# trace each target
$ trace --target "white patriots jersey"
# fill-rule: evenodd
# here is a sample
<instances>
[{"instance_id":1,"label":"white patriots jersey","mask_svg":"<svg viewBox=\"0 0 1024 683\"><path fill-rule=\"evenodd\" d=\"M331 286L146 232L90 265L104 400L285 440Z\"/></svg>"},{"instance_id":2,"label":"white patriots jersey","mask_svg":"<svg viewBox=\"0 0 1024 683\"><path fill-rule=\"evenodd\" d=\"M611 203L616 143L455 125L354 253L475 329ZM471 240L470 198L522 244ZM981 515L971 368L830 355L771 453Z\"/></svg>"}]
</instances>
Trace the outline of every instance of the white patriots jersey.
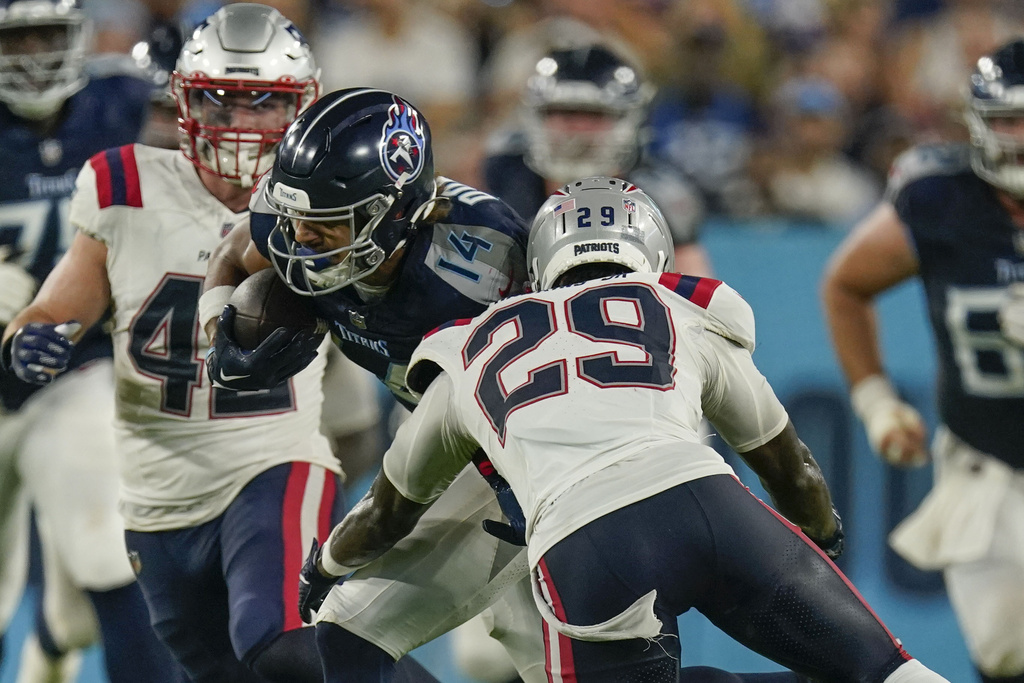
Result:
<instances>
[{"instance_id":1,"label":"white patriots jersey","mask_svg":"<svg viewBox=\"0 0 1024 683\"><path fill-rule=\"evenodd\" d=\"M319 429L324 356L283 385L267 392L233 392L211 387L203 363L209 345L198 321L198 303L210 255L232 225L246 214L235 214L205 190L193 165L178 151L131 145L96 155L81 169L70 209L70 221L77 229L107 245L106 265L112 300L118 442L122 474L122 510L129 530L152 531L194 526L218 516L253 477L275 465L295 461L311 462L338 473L339 467Z\"/></svg>"},{"instance_id":2,"label":"white patriots jersey","mask_svg":"<svg viewBox=\"0 0 1024 683\"><path fill-rule=\"evenodd\" d=\"M631 274L511 298L496 304L474 320L456 321L428 336L414 354L409 385L421 391L431 372L442 368L451 382L438 442L464 457L478 443L511 486L525 513L531 565L560 539L601 516L679 484L709 475L735 473L717 452L700 442L699 428L706 414L727 442L741 454L768 442L785 428L789 416L751 360L755 324L751 309L733 289L716 280L671 274ZM436 497L449 474L459 466L450 456L404 454L393 448L385 459L385 471L403 493L423 503ZM417 412L430 401L429 392Z\"/></svg>"}]
</instances>

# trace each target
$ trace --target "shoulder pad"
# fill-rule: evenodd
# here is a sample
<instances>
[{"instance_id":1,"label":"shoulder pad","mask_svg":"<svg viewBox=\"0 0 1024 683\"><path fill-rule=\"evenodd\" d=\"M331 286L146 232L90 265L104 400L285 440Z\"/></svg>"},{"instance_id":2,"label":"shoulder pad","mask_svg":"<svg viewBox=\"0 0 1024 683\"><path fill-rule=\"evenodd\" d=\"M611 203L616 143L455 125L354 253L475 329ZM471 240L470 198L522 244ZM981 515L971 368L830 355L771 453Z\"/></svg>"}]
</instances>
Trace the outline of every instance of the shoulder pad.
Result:
<instances>
[{"instance_id":1,"label":"shoulder pad","mask_svg":"<svg viewBox=\"0 0 1024 683\"><path fill-rule=\"evenodd\" d=\"M149 84L143 71L129 55L116 53L106 53L89 58L86 62L84 69L85 73L91 80L95 80L116 77L132 77Z\"/></svg>"},{"instance_id":2,"label":"shoulder pad","mask_svg":"<svg viewBox=\"0 0 1024 683\"><path fill-rule=\"evenodd\" d=\"M682 175L670 170L667 165L655 165L644 161L628 174L627 180L642 188L655 202L662 211L667 222L675 245L679 246L695 242L698 238L699 226L705 216L705 208L698 192Z\"/></svg>"},{"instance_id":3,"label":"shoulder pad","mask_svg":"<svg viewBox=\"0 0 1024 683\"><path fill-rule=\"evenodd\" d=\"M738 344L752 353L755 347L755 322L753 312L748 303L732 288L719 280L669 273L660 275L659 283L696 306L704 310L704 327Z\"/></svg>"},{"instance_id":4,"label":"shoulder pad","mask_svg":"<svg viewBox=\"0 0 1024 683\"><path fill-rule=\"evenodd\" d=\"M143 206L142 190L136 155L136 145L132 144L99 152L89 159L87 166L91 167L95 175L95 185L99 210L114 206L126 206L139 208Z\"/></svg>"},{"instance_id":5,"label":"shoulder pad","mask_svg":"<svg viewBox=\"0 0 1024 683\"><path fill-rule=\"evenodd\" d=\"M917 181L934 176L950 176L971 171L970 146L963 144L934 144L914 147L897 157L890 170L887 183L886 198L892 202L907 186Z\"/></svg>"},{"instance_id":6,"label":"shoulder pad","mask_svg":"<svg viewBox=\"0 0 1024 683\"><path fill-rule=\"evenodd\" d=\"M498 130L491 134L486 141L485 152L485 156L501 156L520 155L525 153L527 145L525 132L517 128L509 128L505 127Z\"/></svg>"},{"instance_id":7,"label":"shoulder pad","mask_svg":"<svg viewBox=\"0 0 1024 683\"><path fill-rule=\"evenodd\" d=\"M257 182L253 187L249 202L249 210L255 212L265 213L269 214L273 212L265 199L265 189L270 181L270 173L266 173L259 178Z\"/></svg>"},{"instance_id":8,"label":"shoulder pad","mask_svg":"<svg viewBox=\"0 0 1024 683\"><path fill-rule=\"evenodd\" d=\"M438 195L446 197L455 202L471 206L475 206L484 202L498 202L497 198L488 193L450 179L440 175L437 179L438 191Z\"/></svg>"},{"instance_id":9,"label":"shoulder pad","mask_svg":"<svg viewBox=\"0 0 1024 683\"><path fill-rule=\"evenodd\" d=\"M462 364L458 362L469 331L468 324L474 319L458 319L446 323L426 334L413 353L406 375L406 385L419 399L432 382L443 370L453 377Z\"/></svg>"}]
</instances>

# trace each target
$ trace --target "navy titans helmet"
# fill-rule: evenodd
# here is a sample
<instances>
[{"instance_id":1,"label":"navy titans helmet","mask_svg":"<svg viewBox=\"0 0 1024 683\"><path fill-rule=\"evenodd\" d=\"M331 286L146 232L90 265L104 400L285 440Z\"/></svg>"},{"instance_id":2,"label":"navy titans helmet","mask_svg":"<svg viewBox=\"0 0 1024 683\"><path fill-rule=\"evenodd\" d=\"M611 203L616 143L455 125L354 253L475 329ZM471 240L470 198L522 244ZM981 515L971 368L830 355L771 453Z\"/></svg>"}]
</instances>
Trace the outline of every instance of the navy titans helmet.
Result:
<instances>
[{"instance_id":1,"label":"navy titans helmet","mask_svg":"<svg viewBox=\"0 0 1024 683\"><path fill-rule=\"evenodd\" d=\"M14 114L27 119L42 120L56 114L67 99L85 86L84 66L91 33L91 26L77 0L0 0L0 99ZM24 40L34 34L34 40Z\"/></svg>"},{"instance_id":2,"label":"navy titans helmet","mask_svg":"<svg viewBox=\"0 0 1024 683\"><path fill-rule=\"evenodd\" d=\"M564 183L581 177L622 174L630 170L639 158L641 146L640 134L646 118L648 105L653 94L653 87L645 83L639 70L610 48L599 43L572 48L552 50L539 60L527 83L523 98L528 144L526 163L538 174L550 180ZM593 123L585 128L574 126L567 129L558 127L553 117L560 113L588 117Z\"/></svg>"},{"instance_id":3,"label":"navy titans helmet","mask_svg":"<svg viewBox=\"0 0 1024 683\"><path fill-rule=\"evenodd\" d=\"M325 294L360 281L374 272L402 245L431 206L436 193L430 129L422 114L404 99L387 91L365 88L349 88L330 93L301 114L289 128L280 145L263 197L279 217L268 244L274 266L291 289L305 295ZM293 219L348 225L352 244L319 254L295 242Z\"/></svg>"},{"instance_id":4,"label":"navy titans helmet","mask_svg":"<svg viewBox=\"0 0 1024 683\"><path fill-rule=\"evenodd\" d=\"M970 133L972 148L972 165L978 176L994 186L1018 196L1024 196L1024 135L1012 131L1010 127L1015 124L1024 125L1024 39L1018 39L1004 45L991 54L980 58L971 77L966 119Z\"/></svg>"}]
</instances>

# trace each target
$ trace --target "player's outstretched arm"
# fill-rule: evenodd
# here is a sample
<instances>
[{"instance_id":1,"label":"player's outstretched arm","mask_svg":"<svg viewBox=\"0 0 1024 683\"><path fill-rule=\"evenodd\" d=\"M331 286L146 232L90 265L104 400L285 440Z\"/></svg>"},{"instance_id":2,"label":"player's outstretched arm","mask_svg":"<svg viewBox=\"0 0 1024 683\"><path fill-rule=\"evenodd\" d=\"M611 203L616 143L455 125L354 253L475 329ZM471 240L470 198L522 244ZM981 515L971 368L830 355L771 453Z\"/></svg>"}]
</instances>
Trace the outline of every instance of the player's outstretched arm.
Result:
<instances>
[{"instance_id":1,"label":"player's outstretched arm","mask_svg":"<svg viewBox=\"0 0 1024 683\"><path fill-rule=\"evenodd\" d=\"M824 550L834 557L841 553L843 540L841 521L834 510L830 493L821 470L806 445L799 439L793 423L789 421L780 433L766 443L740 455L756 474L779 512L799 527Z\"/></svg>"},{"instance_id":2,"label":"player's outstretched arm","mask_svg":"<svg viewBox=\"0 0 1024 683\"><path fill-rule=\"evenodd\" d=\"M368 493L333 530L327 543L321 568L338 577L338 566L351 570L365 565L379 557L410 532L420 517L469 463L478 446L469 438L462 436L452 409L453 384L450 378L442 372L431 384L410 418L403 423L385 457L383 465Z\"/></svg>"},{"instance_id":3,"label":"player's outstretched arm","mask_svg":"<svg viewBox=\"0 0 1024 683\"><path fill-rule=\"evenodd\" d=\"M251 238L249 217L240 220L216 247L209 261L199 308L200 323L212 345L215 336L217 320L238 284L250 275L272 266L259 252Z\"/></svg>"},{"instance_id":4,"label":"player's outstretched arm","mask_svg":"<svg viewBox=\"0 0 1024 683\"><path fill-rule=\"evenodd\" d=\"M107 245L92 237L78 232L71 246L44 282L32 302L12 319L3 333L2 360L4 368L12 371L24 381L41 384L47 383L67 368L72 347L82 332L101 319L110 304L110 288L106 270Z\"/></svg>"},{"instance_id":5,"label":"player's outstretched arm","mask_svg":"<svg viewBox=\"0 0 1024 683\"><path fill-rule=\"evenodd\" d=\"M891 204L885 202L853 230L833 256L826 270L821 291L827 322L835 349L845 375L851 386L851 399L854 409L865 425L872 448L890 463L899 465L922 464L926 459L925 428L918 412L899 398L885 374L879 349L874 300L878 294L918 273L918 261L908 236L908 231Z\"/></svg>"}]
</instances>

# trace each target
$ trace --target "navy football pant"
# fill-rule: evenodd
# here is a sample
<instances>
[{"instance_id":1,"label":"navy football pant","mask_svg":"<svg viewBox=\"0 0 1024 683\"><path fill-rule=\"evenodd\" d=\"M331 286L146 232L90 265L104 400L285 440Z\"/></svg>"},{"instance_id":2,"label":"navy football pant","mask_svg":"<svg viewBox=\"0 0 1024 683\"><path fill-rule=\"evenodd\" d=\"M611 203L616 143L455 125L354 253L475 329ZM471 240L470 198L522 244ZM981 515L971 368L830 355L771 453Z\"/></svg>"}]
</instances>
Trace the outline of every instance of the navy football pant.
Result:
<instances>
[{"instance_id":1,"label":"navy football pant","mask_svg":"<svg viewBox=\"0 0 1024 683\"><path fill-rule=\"evenodd\" d=\"M580 683L676 681L680 651L676 617L693 607L737 641L797 673L832 683L880 683L909 657L844 576L802 533L757 499L731 475L716 475L683 484L599 518L556 544L543 557L537 570L554 611L564 622L576 625L599 624L621 613L642 596L657 589L656 614L663 624L661 637L652 642L641 639L601 642L572 641L545 624L547 667L552 681L571 680Z\"/></svg>"},{"instance_id":2,"label":"navy football pant","mask_svg":"<svg viewBox=\"0 0 1024 683\"><path fill-rule=\"evenodd\" d=\"M336 476L308 463L288 463L267 470L250 481L221 516L200 526L161 532L125 532L128 551L137 554L138 581L147 602L153 627L195 683L220 683L261 680L240 663L249 664L282 633L302 627L298 611L298 576L309 546L302 540L314 536L324 540L344 509Z\"/></svg>"}]
</instances>

